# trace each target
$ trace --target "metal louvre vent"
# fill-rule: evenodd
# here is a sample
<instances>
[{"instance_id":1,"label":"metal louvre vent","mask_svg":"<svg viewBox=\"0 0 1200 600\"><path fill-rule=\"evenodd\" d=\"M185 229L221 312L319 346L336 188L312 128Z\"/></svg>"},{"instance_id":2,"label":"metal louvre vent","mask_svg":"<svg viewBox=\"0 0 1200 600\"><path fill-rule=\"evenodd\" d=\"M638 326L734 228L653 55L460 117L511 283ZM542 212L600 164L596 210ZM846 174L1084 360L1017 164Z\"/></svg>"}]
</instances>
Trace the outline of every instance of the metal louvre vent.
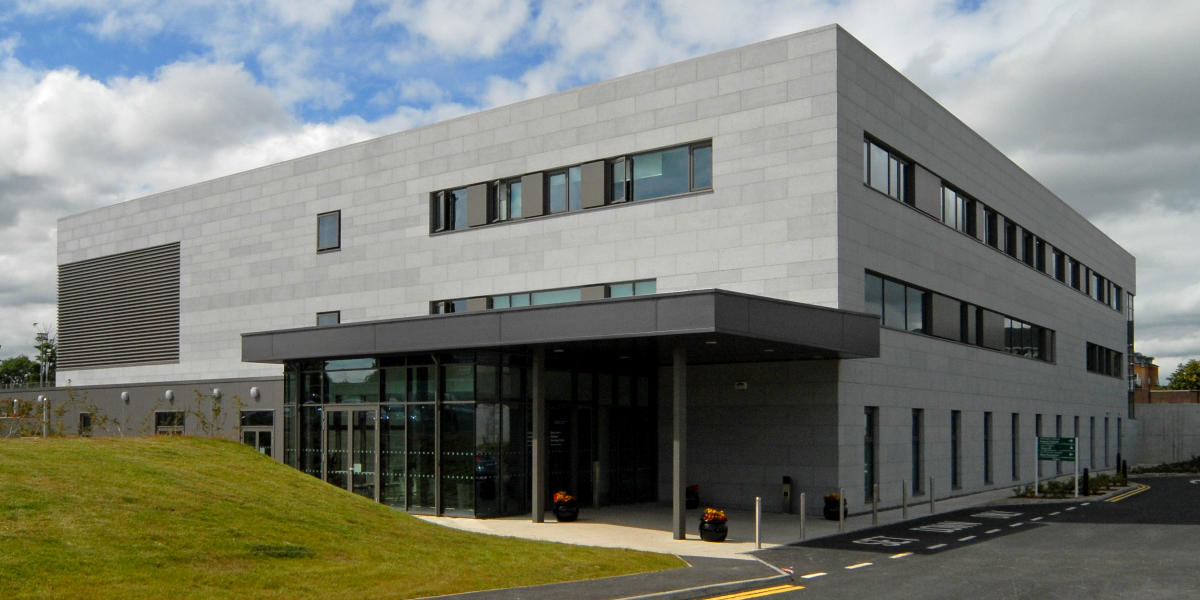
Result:
<instances>
[{"instance_id":1,"label":"metal louvre vent","mask_svg":"<svg viewBox=\"0 0 1200 600\"><path fill-rule=\"evenodd\" d=\"M180 301L180 244L176 243L86 260L59 266L58 287L59 340L58 370L72 370L152 363L179 363Z\"/></svg>"}]
</instances>

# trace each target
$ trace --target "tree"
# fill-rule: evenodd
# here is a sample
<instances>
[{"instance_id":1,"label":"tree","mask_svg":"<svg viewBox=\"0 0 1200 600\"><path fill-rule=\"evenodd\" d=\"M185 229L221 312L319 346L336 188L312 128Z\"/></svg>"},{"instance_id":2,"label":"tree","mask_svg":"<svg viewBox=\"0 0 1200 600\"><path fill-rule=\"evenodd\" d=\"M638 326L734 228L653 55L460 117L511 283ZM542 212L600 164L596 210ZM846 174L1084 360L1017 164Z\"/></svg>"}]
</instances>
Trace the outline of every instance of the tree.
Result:
<instances>
[{"instance_id":1,"label":"tree","mask_svg":"<svg viewBox=\"0 0 1200 600\"><path fill-rule=\"evenodd\" d=\"M25 387L37 383L41 367L34 361L24 355L18 355L0 362L0 386L7 387Z\"/></svg>"},{"instance_id":2,"label":"tree","mask_svg":"<svg viewBox=\"0 0 1200 600\"><path fill-rule=\"evenodd\" d=\"M1166 389L1177 390L1200 390L1200 361L1193 359L1179 365L1179 366L1170 377L1169 383Z\"/></svg>"}]
</instances>

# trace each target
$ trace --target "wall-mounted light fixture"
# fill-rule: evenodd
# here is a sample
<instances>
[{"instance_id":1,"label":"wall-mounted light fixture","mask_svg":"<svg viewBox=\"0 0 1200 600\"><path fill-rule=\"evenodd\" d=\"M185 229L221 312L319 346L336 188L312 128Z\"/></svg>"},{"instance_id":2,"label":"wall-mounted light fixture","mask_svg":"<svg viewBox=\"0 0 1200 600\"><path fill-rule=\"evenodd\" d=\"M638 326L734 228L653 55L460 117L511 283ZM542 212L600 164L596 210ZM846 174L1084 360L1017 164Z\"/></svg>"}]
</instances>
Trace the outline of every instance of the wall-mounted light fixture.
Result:
<instances>
[{"instance_id":1,"label":"wall-mounted light fixture","mask_svg":"<svg viewBox=\"0 0 1200 600\"><path fill-rule=\"evenodd\" d=\"M164 399L170 403L173 403L174 399L174 395L172 390L166 390L164 394Z\"/></svg>"},{"instance_id":2,"label":"wall-mounted light fixture","mask_svg":"<svg viewBox=\"0 0 1200 600\"><path fill-rule=\"evenodd\" d=\"M261 393L257 387L250 387L250 397L257 401L260 400Z\"/></svg>"}]
</instances>

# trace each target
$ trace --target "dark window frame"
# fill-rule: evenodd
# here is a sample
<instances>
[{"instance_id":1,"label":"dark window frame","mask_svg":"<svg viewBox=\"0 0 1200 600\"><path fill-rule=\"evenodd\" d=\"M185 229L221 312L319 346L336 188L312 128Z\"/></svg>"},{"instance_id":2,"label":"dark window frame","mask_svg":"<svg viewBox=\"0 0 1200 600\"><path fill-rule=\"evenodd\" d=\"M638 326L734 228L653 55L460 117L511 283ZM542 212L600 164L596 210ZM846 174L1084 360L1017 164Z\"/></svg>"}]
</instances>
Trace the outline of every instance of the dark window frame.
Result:
<instances>
[{"instance_id":1,"label":"dark window frame","mask_svg":"<svg viewBox=\"0 0 1200 600\"><path fill-rule=\"evenodd\" d=\"M864 176L863 185L875 191L909 206L915 206L915 195L913 191L913 175L915 162L893 148L868 134L864 134ZM887 192L873 184L871 174L871 146L874 146L888 153L889 161ZM892 190L891 160L895 160L899 166L895 194Z\"/></svg>"},{"instance_id":2,"label":"dark window frame","mask_svg":"<svg viewBox=\"0 0 1200 600\"><path fill-rule=\"evenodd\" d=\"M340 317L340 310L335 311L325 311L317 312L315 322L316 326L332 326L341 324ZM336 322L332 323L321 323L321 317L332 315L336 316Z\"/></svg>"}]
</instances>

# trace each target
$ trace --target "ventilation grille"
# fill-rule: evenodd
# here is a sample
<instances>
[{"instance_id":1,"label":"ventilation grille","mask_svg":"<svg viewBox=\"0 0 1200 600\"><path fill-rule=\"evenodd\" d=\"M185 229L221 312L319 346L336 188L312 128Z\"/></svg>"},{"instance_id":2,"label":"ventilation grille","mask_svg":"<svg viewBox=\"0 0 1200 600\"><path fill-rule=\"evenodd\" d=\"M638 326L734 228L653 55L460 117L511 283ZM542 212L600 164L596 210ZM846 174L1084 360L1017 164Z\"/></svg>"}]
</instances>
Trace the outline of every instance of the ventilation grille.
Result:
<instances>
[{"instance_id":1,"label":"ventilation grille","mask_svg":"<svg viewBox=\"0 0 1200 600\"><path fill-rule=\"evenodd\" d=\"M75 370L152 363L179 363L180 299L180 247L178 242L59 266L58 288L59 340L57 369Z\"/></svg>"}]
</instances>

